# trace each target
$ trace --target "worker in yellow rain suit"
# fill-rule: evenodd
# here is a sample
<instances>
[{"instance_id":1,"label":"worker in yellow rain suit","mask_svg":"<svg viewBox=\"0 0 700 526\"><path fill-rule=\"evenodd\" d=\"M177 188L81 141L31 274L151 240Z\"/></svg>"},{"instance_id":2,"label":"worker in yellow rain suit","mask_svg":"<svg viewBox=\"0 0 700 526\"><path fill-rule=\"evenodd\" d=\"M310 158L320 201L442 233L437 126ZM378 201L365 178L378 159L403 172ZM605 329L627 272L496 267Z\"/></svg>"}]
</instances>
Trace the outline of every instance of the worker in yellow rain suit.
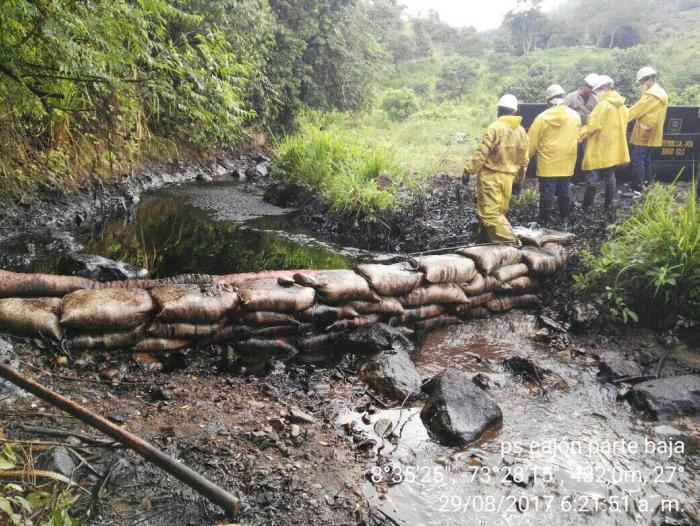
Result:
<instances>
[{"instance_id":1,"label":"worker in yellow rain suit","mask_svg":"<svg viewBox=\"0 0 700 526\"><path fill-rule=\"evenodd\" d=\"M614 80L606 75L600 75L594 90L600 99L588 120L588 124L582 128L579 134L580 139L588 139L582 165L583 170L588 172L586 188L582 205L583 210L587 210L593 204L599 181L602 176L605 186L605 197L604 206L610 220L614 218L614 205L616 190L616 182L615 171L617 166L629 163L630 159L626 136L628 118L627 109L624 104L626 99L614 90Z\"/></svg>"},{"instance_id":2,"label":"worker in yellow rain suit","mask_svg":"<svg viewBox=\"0 0 700 526\"><path fill-rule=\"evenodd\" d=\"M663 131L668 105L668 97L666 91L656 82L657 74L652 67L642 67L637 74L637 81L643 92L638 102L629 109L629 121L636 120L630 142L632 146L631 157L631 165L634 177L631 187L639 192L642 188L642 183L653 183L653 174L651 162L651 156L655 148L662 147Z\"/></svg>"},{"instance_id":3,"label":"worker in yellow rain suit","mask_svg":"<svg viewBox=\"0 0 700 526\"><path fill-rule=\"evenodd\" d=\"M537 153L537 176L539 180L540 200L539 218L542 225L548 226L550 219L555 197L558 203L560 218L565 223L570 213L570 185L577 159L581 118L578 113L565 105L565 92L561 85L555 84L548 87L545 93L545 100L549 108L536 117L528 132L530 157Z\"/></svg>"},{"instance_id":4,"label":"worker in yellow rain suit","mask_svg":"<svg viewBox=\"0 0 700 526\"><path fill-rule=\"evenodd\" d=\"M487 240L492 243L505 244L520 244L505 214L508 210L514 183L519 184L524 180L529 159L527 134L520 124L522 117L514 115L518 108L518 102L515 96L506 94L498 102L498 119L488 127L481 141L465 168L465 175L477 174L476 190L477 212L481 225L479 236L480 240Z\"/></svg>"}]
</instances>

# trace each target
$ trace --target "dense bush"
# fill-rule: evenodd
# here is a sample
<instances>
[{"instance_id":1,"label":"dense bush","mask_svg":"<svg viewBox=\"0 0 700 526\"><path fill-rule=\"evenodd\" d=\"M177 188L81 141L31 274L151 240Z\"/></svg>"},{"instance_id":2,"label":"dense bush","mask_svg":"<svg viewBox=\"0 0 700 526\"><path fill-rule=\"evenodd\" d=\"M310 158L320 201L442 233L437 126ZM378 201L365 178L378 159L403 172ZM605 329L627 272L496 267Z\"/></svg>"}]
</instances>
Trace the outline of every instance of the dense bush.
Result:
<instances>
[{"instance_id":1,"label":"dense bush","mask_svg":"<svg viewBox=\"0 0 700 526\"><path fill-rule=\"evenodd\" d=\"M615 318L626 322L640 319L657 326L684 325L696 325L700 319L700 216L694 188L682 194L675 186L657 185L649 192L627 220L613 227L610 238L602 247L600 255L587 257L587 273L576 276L575 289L591 296Z\"/></svg>"},{"instance_id":2,"label":"dense bush","mask_svg":"<svg viewBox=\"0 0 700 526\"><path fill-rule=\"evenodd\" d=\"M481 79L479 64L472 60L462 57L457 57L449 59L445 62L440 72L436 86L436 90L441 96L459 100L478 85Z\"/></svg>"},{"instance_id":3,"label":"dense bush","mask_svg":"<svg viewBox=\"0 0 700 526\"><path fill-rule=\"evenodd\" d=\"M395 89L387 90L382 99L382 108L387 114L392 121L400 121L404 120L416 112L420 106L419 101L414 91L408 88Z\"/></svg>"}]
</instances>

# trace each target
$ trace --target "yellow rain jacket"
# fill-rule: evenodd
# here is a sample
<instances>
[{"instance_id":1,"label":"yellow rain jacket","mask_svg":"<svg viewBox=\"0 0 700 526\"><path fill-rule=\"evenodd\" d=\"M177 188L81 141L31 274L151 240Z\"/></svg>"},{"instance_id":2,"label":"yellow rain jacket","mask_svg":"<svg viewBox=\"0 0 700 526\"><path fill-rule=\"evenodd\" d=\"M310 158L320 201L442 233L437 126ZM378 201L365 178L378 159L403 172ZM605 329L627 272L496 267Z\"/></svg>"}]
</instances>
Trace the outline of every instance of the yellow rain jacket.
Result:
<instances>
[{"instance_id":1,"label":"yellow rain jacket","mask_svg":"<svg viewBox=\"0 0 700 526\"><path fill-rule=\"evenodd\" d=\"M578 113L565 105L561 104L548 109L536 117L528 132L529 142L529 155L537 154L537 177L567 177L573 175L577 158L578 138L581 127L581 118Z\"/></svg>"},{"instance_id":2,"label":"yellow rain jacket","mask_svg":"<svg viewBox=\"0 0 700 526\"><path fill-rule=\"evenodd\" d=\"M655 84L643 93L639 101L629 109L629 121L636 120L631 138L630 143L636 145L652 147L662 147L663 131L668 105L668 98L667 94L663 88L657 84Z\"/></svg>"},{"instance_id":3,"label":"yellow rain jacket","mask_svg":"<svg viewBox=\"0 0 700 526\"><path fill-rule=\"evenodd\" d=\"M478 175L476 185L477 213L487 238L492 243L516 243L517 239L509 222L506 217L512 193L513 182L520 182L524 179L529 160L527 135L521 124L522 117L509 115L500 117L488 127L481 142L466 166L466 172Z\"/></svg>"},{"instance_id":4,"label":"yellow rain jacket","mask_svg":"<svg viewBox=\"0 0 700 526\"><path fill-rule=\"evenodd\" d=\"M615 91L611 90L603 94L588 120L588 125L583 127L578 135L580 139L588 139L582 165L582 170L589 171L603 169L629 163L630 159L626 136L626 132L628 120L628 113L624 103L626 99Z\"/></svg>"}]
</instances>

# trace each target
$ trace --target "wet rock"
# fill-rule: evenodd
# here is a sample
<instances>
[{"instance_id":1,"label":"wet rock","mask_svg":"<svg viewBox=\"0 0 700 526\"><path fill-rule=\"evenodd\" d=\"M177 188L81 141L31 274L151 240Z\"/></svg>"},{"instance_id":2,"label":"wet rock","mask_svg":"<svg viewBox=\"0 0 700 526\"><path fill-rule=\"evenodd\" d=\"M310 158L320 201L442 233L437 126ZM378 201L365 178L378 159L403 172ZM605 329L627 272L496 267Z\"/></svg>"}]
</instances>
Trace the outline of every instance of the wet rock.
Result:
<instances>
[{"instance_id":1,"label":"wet rock","mask_svg":"<svg viewBox=\"0 0 700 526\"><path fill-rule=\"evenodd\" d=\"M528 357L524 356L515 356L504 360L504 366L513 374L520 377L525 380L538 383L541 383L544 377L549 371L541 367Z\"/></svg>"},{"instance_id":2,"label":"wet rock","mask_svg":"<svg viewBox=\"0 0 700 526\"><path fill-rule=\"evenodd\" d=\"M288 414L288 418L291 422L311 424L315 422L314 417L300 410L299 408L294 407L289 409Z\"/></svg>"},{"instance_id":3,"label":"wet rock","mask_svg":"<svg viewBox=\"0 0 700 526\"><path fill-rule=\"evenodd\" d=\"M429 394L429 399L421 411L421 419L431 434L436 440L444 445L453 446L464 446L477 440L489 429L502 421L502 413L500 407L479 388L474 384L470 375L464 372L449 368L432 378L429 383L424 386L424 391Z\"/></svg>"},{"instance_id":4,"label":"wet rock","mask_svg":"<svg viewBox=\"0 0 700 526\"><path fill-rule=\"evenodd\" d=\"M374 324L364 326L344 334L341 341L343 348L352 353L362 355L372 354L387 350L403 351L410 354L414 353L415 347L411 341L398 329L386 324Z\"/></svg>"},{"instance_id":5,"label":"wet rock","mask_svg":"<svg viewBox=\"0 0 700 526\"><path fill-rule=\"evenodd\" d=\"M647 381L635 385L628 394L628 399L634 407L645 412L649 415L660 420L669 419L678 416L700 415L700 375L684 375Z\"/></svg>"},{"instance_id":6,"label":"wet rock","mask_svg":"<svg viewBox=\"0 0 700 526\"><path fill-rule=\"evenodd\" d=\"M571 310L571 318L572 328L577 332L582 332L597 324L600 320L600 316L596 307L590 304L584 304L576 303Z\"/></svg>"},{"instance_id":7,"label":"wet rock","mask_svg":"<svg viewBox=\"0 0 700 526\"><path fill-rule=\"evenodd\" d=\"M144 353L133 353L132 358L143 372L148 373L158 373L163 371L163 363L154 357L148 354Z\"/></svg>"},{"instance_id":8,"label":"wet rock","mask_svg":"<svg viewBox=\"0 0 700 526\"><path fill-rule=\"evenodd\" d=\"M247 177L253 179L266 177L268 174L268 169L266 163L258 163L252 166L247 169L245 173Z\"/></svg>"},{"instance_id":9,"label":"wet rock","mask_svg":"<svg viewBox=\"0 0 700 526\"><path fill-rule=\"evenodd\" d=\"M42 470L58 473L66 477L71 478L75 469L77 468L77 463L66 447L56 447L45 452L38 456L35 462L35 469Z\"/></svg>"},{"instance_id":10,"label":"wet rock","mask_svg":"<svg viewBox=\"0 0 700 526\"><path fill-rule=\"evenodd\" d=\"M148 277L148 270L136 267L127 263L112 260L96 255L70 253L62 256L58 263L58 269L59 273L79 276L92 279L99 281L106 281L130 279L142 279Z\"/></svg>"},{"instance_id":11,"label":"wet rock","mask_svg":"<svg viewBox=\"0 0 700 526\"><path fill-rule=\"evenodd\" d=\"M612 351L602 352L599 358L599 376L604 379L609 381L627 377L634 377L642 375L644 371L643 367L637 362L631 359L625 357L623 353Z\"/></svg>"},{"instance_id":12,"label":"wet rock","mask_svg":"<svg viewBox=\"0 0 700 526\"><path fill-rule=\"evenodd\" d=\"M421 378L408 353L402 350L396 351L392 350L375 354L366 359L359 367L358 377L379 393L392 398L403 400L407 397L418 392L421 385Z\"/></svg>"},{"instance_id":13,"label":"wet rock","mask_svg":"<svg viewBox=\"0 0 700 526\"><path fill-rule=\"evenodd\" d=\"M209 174L204 172L199 172L196 177L196 181L201 182L211 182L213 181L213 177Z\"/></svg>"},{"instance_id":14,"label":"wet rock","mask_svg":"<svg viewBox=\"0 0 700 526\"><path fill-rule=\"evenodd\" d=\"M19 364L13 345L0 337L0 362L18 370ZM26 392L13 384L1 378L0 379L0 400L6 397L24 397L29 395Z\"/></svg>"}]
</instances>

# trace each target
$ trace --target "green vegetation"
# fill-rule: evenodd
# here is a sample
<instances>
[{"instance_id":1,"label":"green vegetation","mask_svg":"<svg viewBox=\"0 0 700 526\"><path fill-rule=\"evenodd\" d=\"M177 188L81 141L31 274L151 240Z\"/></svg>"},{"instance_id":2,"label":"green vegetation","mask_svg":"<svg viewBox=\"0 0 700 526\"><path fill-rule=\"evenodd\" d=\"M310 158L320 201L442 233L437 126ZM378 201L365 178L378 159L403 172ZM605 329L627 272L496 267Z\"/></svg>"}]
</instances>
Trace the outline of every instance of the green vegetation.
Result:
<instances>
[{"instance_id":1,"label":"green vegetation","mask_svg":"<svg viewBox=\"0 0 700 526\"><path fill-rule=\"evenodd\" d=\"M404 120L419 110L420 104L418 98L413 90L408 88L401 88L399 89L391 89L386 91L382 99L382 109L392 121L400 121Z\"/></svg>"},{"instance_id":2,"label":"green vegetation","mask_svg":"<svg viewBox=\"0 0 700 526\"><path fill-rule=\"evenodd\" d=\"M697 325L700 315L700 214L695 196L695 187L683 193L674 185L656 185L645 197L630 218L612 228L610 239L602 246L600 255L587 255L587 273L576 276L575 291L588 294L614 318L625 322L642 320L661 327L677 324L688 326Z\"/></svg>"}]
</instances>

